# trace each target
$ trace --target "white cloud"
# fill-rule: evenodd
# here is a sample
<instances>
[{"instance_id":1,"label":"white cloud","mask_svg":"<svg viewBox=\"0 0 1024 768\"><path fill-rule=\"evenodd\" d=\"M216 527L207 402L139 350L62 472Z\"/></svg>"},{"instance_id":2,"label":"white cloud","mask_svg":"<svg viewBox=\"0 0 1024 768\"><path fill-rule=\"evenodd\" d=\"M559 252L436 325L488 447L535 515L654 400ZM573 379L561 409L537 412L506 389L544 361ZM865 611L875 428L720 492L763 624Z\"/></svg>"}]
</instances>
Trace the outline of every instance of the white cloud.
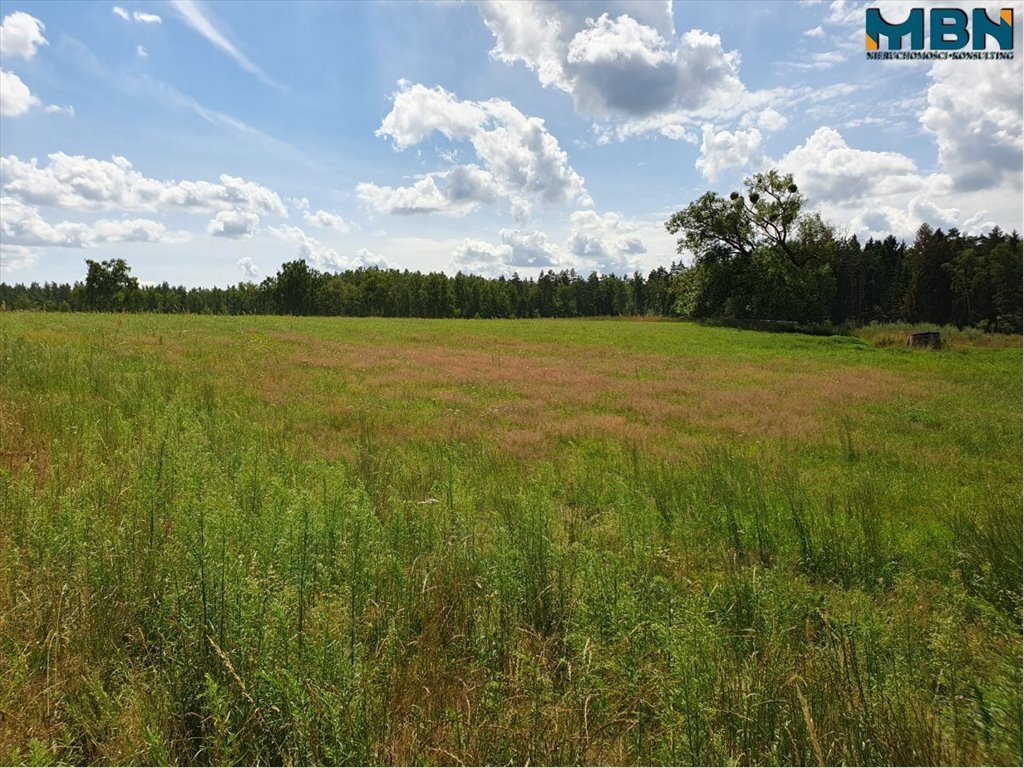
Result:
<instances>
[{"instance_id":1,"label":"white cloud","mask_svg":"<svg viewBox=\"0 0 1024 768\"><path fill-rule=\"evenodd\" d=\"M135 11L133 15L134 20L138 22L150 24L158 24L162 23L162 18L157 14Z\"/></svg>"},{"instance_id":2,"label":"white cloud","mask_svg":"<svg viewBox=\"0 0 1024 768\"><path fill-rule=\"evenodd\" d=\"M138 44L136 51L138 57L142 59L148 58L148 53L144 46Z\"/></svg>"},{"instance_id":3,"label":"white cloud","mask_svg":"<svg viewBox=\"0 0 1024 768\"><path fill-rule=\"evenodd\" d=\"M621 214L614 212L599 214L593 210L575 211L570 217L571 231L565 248L575 261L606 274L631 272L640 267L640 256L647 252L647 246L638 233L640 229L639 223L625 219Z\"/></svg>"},{"instance_id":4,"label":"white cloud","mask_svg":"<svg viewBox=\"0 0 1024 768\"><path fill-rule=\"evenodd\" d=\"M323 229L334 229L343 233L349 231L350 225L341 217L336 214L321 210L311 213L307 210L303 210L303 218L308 223Z\"/></svg>"},{"instance_id":5,"label":"white cloud","mask_svg":"<svg viewBox=\"0 0 1024 768\"><path fill-rule=\"evenodd\" d=\"M495 245L484 241L466 238L455 250L453 268L466 273L492 277L513 272L510 262L512 248L507 245Z\"/></svg>"},{"instance_id":6,"label":"white cloud","mask_svg":"<svg viewBox=\"0 0 1024 768\"><path fill-rule=\"evenodd\" d=\"M680 140L695 144L697 141L697 137L695 133L682 125L672 124L662 126L659 130L659 133L667 138L674 140Z\"/></svg>"},{"instance_id":7,"label":"white cloud","mask_svg":"<svg viewBox=\"0 0 1024 768\"><path fill-rule=\"evenodd\" d=\"M812 206L825 202L846 202L870 197L919 192L924 188L925 182L912 159L898 152L878 152L851 148L836 130L821 126L804 143L787 153L779 162L781 169L791 172Z\"/></svg>"},{"instance_id":8,"label":"white cloud","mask_svg":"<svg viewBox=\"0 0 1024 768\"><path fill-rule=\"evenodd\" d=\"M451 93L440 87L430 89L420 84L411 84L407 81L399 81L399 91L394 94L394 101L391 111L385 117L376 132L376 136L389 137L394 141L396 149L403 150L417 144L436 131L451 139L465 139L473 136L489 118L484 104L472 101L460 101Z\"/></svg>"},{"instance_id":9,"label":"white cloud","mask_svg":"<svg viewBox=\"0 0 1024 768\"><path fill-rule=\"evenodd\" d=\"M976 231L997 221L1007 228L1020 226L1020 191L1011 181L987 190L964 191L957 187L953 177L945 173L922 174L909 157L899 153L862 150L850 147L839 133L831 128L822 127L778 162L779 168L793 173L811 208L821 210L825 217L861 237L894 235L910 240L921 223L946 228L955 226L967 231Z\"/></svg>"},{"instance_id":10,"label":"white cloud","mask_svg":"<svg viewBox=\"0 0 1024 768\"><path fill-rule=\"evenodd\" d=\"M89 210L114 208L151 211L168 208L198 213L233 209L284 217L288 216L284 204L275 192L258 184L225 174L219 176L219 183L204 181L163 181L146 177L137 171L127 159L116 156L106 161L58 152L49 155L46 166L40 166L35 158L25 162L12 155L0 158L0 186L6 194L27 203L61 208Z\"/></svg>"},{"instance_id":11,"label":"white cloud","mask_svg":"<svg viewBox=\"0 0 1024 768\"><path fill-rule=\"evenodd\" d=\"M278 227L269 227L270 232L278 238L296 245L298 257L319 269L327 269L338 271L352 268L359 265L355 260L344 257L334 248L325 245L315 238L309 236L299 227L288 225L282 225Z\"/></svg>"},{"instance_id":12,"label":"white cloud","mask_svg":"<svg viewBox=\"0 0 1024 768\"><path fill-rule=\"evenodd\" d=\"M516 229L504 228L499 233L502 242L509 250L508 263L515 267L546 268L568 265L564 252L548 240L547 234L537 231L525 231Z\"/></svg>"},{"instance_id":13,"label":"white cloud","mask_svg":"<svg viewBox=\"0 0 1024 768\"><path fill-rule=\"evenodd\" d=\"M929 73L933 81L927 92L928 105L921 116L921 125L936 138L941 166L953 177L957 189L968 190L999 187L1005 182L1008 188L1021 189L1022 148L1024 137L1021 103L1024 97L1019 63L1010 61L941 61L933 63Z\"/></svg>"},{"instance_id":14,"label":"white cloud","mask_svg":"<svg viewBox=\"0 0 1024 768\"><path fill-rule=\"evenodd\" d=\"M148 219L99 220L90 225L85 223L66 221L51 225L44 220L37 209L12 198L0 198L0 231L6 244L11 245L45 247L89 248L101 243L120 242L153 242L174 243L187 242L191 237L185 232L169 232L162 223Z\"/></svg>"},{"instance_id":15,"label":"white cloud","mask_svg":"<svg viewBox=\"0 0 1024 768\"><path fill-rule=\"evenodd\" d=\"M270 78L215 26L207 15L202 5L196 0L171 0L171 5L180 15L187 25L233 59L245 70L256 76L265 83L274 87L281 87Z\"/></svg>"},{"instance_id":16,"label":"white cloud","mask_svg":"<svg viewBox=\"0 0 1024 768\"><path fill-rule=\"evenodd\" d=\"M37 249L19 245L11 245L0 242L0 280L7 271L27 269L35 265L39 259L39 253Z\"/></svg>"},{"instance_id":17,"label":"white cloud","mask_svg":"<svg viewBox=\"0 0 1024 768\"><path fill-rule=\"evenodd\" d=\"M727 131L715 132L713 125L705 124L702 128L702 137L701 154L694 165L708 181L716 181L723 170L742 167L752 164L759 157L762 138L762 134L756 127L745 131L739 130L732 133Z\"/></svg>"},{"instance_id":18,"label":"white cloud","mask_svg":"<svg viewBox=\"0 0 1024 768\"><path fill-rule=\"evenodd\" d=\"M610 0L606 2L542 2L535 0L516 2L501 2L497 0L479 0L478 7L484 22L495 38L495 46L491 53L492 57L509 64L521 62L536 73L543 87L554 86L569 93L573 92L573 75L567 63L568 48L577 33L587 28L587 22L605 15L616 20L626 15L664 39L675 37L671 6L661 0Z\"/></svg>"},{"instance_id":19,"label":"white cloud","mask_svg":"<svg viewBox=\"0 0 1024 768\"><path fill-rule=\"evenodd\" d=\"M591 210L577 210L569 216L570 233L563 247L557 245L543 232L504 228L499 233L501 242L497 244L468 237L455 247L452 268L475 274L493 276L525 271L529 273L552 268L558 270L573 268L582 271L596 271L606 274L629 273L641 267L641 259L647 252L643 225L616 212L597 213ZM663 232L660 223L656 230Z\"/></svg>"},{"instance_id":20,"label":"white cloud","mask_svg":"<svg viewBox=\"0 0 1024 768\"><path fill-rule=\"evenodd\" d=\"M428 174L410 186L400 187L379 186L371 183L361 183L357 185L357 195L364 204L377 213L404 215L415 214L439 214L449 216L463 216L477 208L479 204L493 202L496 196L493 177L475 167L458 166L447 172ZM445 183L438 187L437 179ZM454 177L455 183L449 183Z\"/></svg>"},{"instance_id":21,"label":"white cloud","mask_svg":"<svg viewBox=\"0 0 1024 768\"><path fill-rule=\"evenodd\" d=\"M165 225L159 222L147 219L132 219L112 220L100 219L92 225L87 241L91 243L114 242L148 242L179 243L188 242L192 239L190 234L183 231L167 232Z\"/></svg>"},{"instance_id":22,"label":"white cloud","mask_svg":"<svg viewBox=\"0 0 1024 768\"><path fill-rule=\"evenodd\" d=\"M243 257L237 261L237 265L240 269L247 280L252 281L258 280L263 271L256 265L251 257Z\"/></svg>"},{"instance_id":23,"label":"white cloud","mask_svg":"<svg viewBox=\"0 0 1024 768\"><path fill-rule=\"evenodd\" d=\"M571 215L572 233L564 247L554 244L544 232L505 228L499 230L500 244L468 238L455 248L452 268L474 274L493 276L525 271L529 273L549 269L559 270L573 268L592 269L607 273L632 270L638 264L636 257L646 252L646 246L638 235L639 225L626 220L617 213L598 214L592 211L578 211Z\"/></svg>"},{"instance_id":24,"label":"white cloud","mask_svg":"<svg viewBox=\"0 0 1024 768\"><path fill-rule=\"evenodd\" d=\"M803 34L806 36L814 38L821 38L825 36L825 32L821 24L807 30Z\"/></svg>"},{"instance_id":25,"label":"white cloud","mask_svg":"<svg viewBox=\"0 0 1024 768\"><path fill-rule=\"evenodd\" d=\"M258 231L260 220L258 215L251 212L234 210L220 212L208 223L207 233L213 236L222 237L230 239L249 239Z\"/></svg>"},{"instance_id":26,"label":"white cloud","mask_svg":"<svg viewBox=\"0 0 1024 768\"><path fill-rule=\"evenodd\" d=\"M748 113L741 121L741 126L748 127L755 123L757 127L767 132L773 132L778 131L785 127L788 123L788 119L783 115L774 109L769 108L757 113Z\"/></svg>"},{"instance_id":27,"label":"white cloud","mask_svg":"<svg viewBox=\"0 0 1024 768\"><path fill-rule=\"evenodd\" d=\"M20 57L28 60L33 58L38 47L49 43L42 34L46 26L38 19L24 12L19 11L6 16L0 26L0 56Z\"/></svg>"},{"instance_id":28,"label":"white cloud","mask_svg":"<svg viewBox=\"0 0 1024 768\"><path fill-rule=\"evenodd\" d=\"M576 34L569 43L566 61L574 75L572 90L575 106L581 112L603 116L614 115L642 116L663 109L672 103L677 83L677 73L673 53L668 50L666 40L654 29L640 24L630 16L623 15L614 20L605 14L596 20L587 19L587 26Z\"/></svg>"},{"instance_id":29,"label":"white cloud","mask_svg":"<svg viewBox=\"0 0 1024 768\"><path fill-rule=\"evenodd\" d=\"M130 16L128 12L123 8L119 6L113 6L112 11L115 15L126 21L130 21Z\"/></svg>"},{"instance_id":30,"label":"white cloud","mask_svg":"<svg viewBox=\"0 0 1024 768\"><path fill-rule=\"evenodd\" d=\"M798 69L819 71L828 69L838 64L850 61L851 55L836 51L824 51L810 54L810 56L799 62L790 62L790 66Z\"/></svg>"},{"instance_id":31,"label":"white cloud","mask_svg":"<svg viewBox=\"0 0 1024 768\"><path fill-rule=\"evenodd\" d=\"M381 254L377 253L365 248L360 248L355 253L355 263L357 266L370 267L376 267L380 269L388 269L390 265L387 259Z\"/></svg>"},{"instance_id":32,"label":"white cloud","mask_svg":"<svg viewBox=\"0 0 1024 768\"><path fill-rule=\"evenodd\" d=\"M511 3L478 2L481 16L496 40L491 56L510 64L521 62L536 73L541 83L571 93L577 111L617 123L617 138L678 126L684 128L687 123L738 114L764 104L776 97L768 92L749 93L739 78L739 54L725 51L719 36L695 29L676 36L670 2L545 2L525 0Z\"/></svg>"},{"instance_id":33,"label":"white cloud","mask_svg":"<svg viewBox=\"0 0 1024 768\"><path fill-rule=\"evenodd\" d=\"M534 270L550 268L567 268L570 264L565 251L550 241L544 232L504 228L498 233L502 244L494 244L484 241L467 238L455 250L453 268L474 274L493 276L512 273L523 269Z\"/></svg>"},{"instance_id":34,"label":"white cloud","mask_svg":"<svg viewBox=\"0 0 1024 768\"><path fill-rule=\"evenodd\" d=\"M979 210L973 215L964 220L962 227L963 231L968 234L982 234L988 232L997 225L989 217L988 210Z\"/></svg>"},{"instance_id":35,"label":"white cloud","mask_svg":"<svg viewBox=\"0 0 1024 768\"><path fill-rule=\"evenodd\" d=\"M941 208L924 195L913 197L906 205L901 206L870 202L866 208L858 210L848 223L848 229L862 238L872 237L882 238L892 234L901 239L910 240L922 223L946 229L957 226L961 217L958 208Z\"/></svg>"},{"instance_id":36,"label":"white cloud","mask_svg":"<svg viewBox=\"0 0 1024 768\"><path fill-rule=\"evenodd\" d=\"M70 117L75 117L75 111L73 106L67 105L63 106L51 104L45 107L45 112L51 114L65 114Z\"/></svg>"},{"instance_id":37,"label":"white cloud","mask_svg":"<svg viewBox=\"0 0 1024 768\"><path fill-rule=\"evenodd\" d=\"M0 70L0 115L7 117L16 117L25 113L31 108L40 104L39 99L34 96L28 87L16 74Z\"/></svg>"},{"instance_id":38,"label":"white cloud","mask_svg":"<svg viewBox=\"0 0 1024 768\"><path fill-rule=\"evenodd\" d=\"M391 137L400 151L417 144L436 132L451 140L469 140L480 163L455 166L446 171L427 174L410 187L391 188L365 182L356 188L360 198L375 211L399 213L440 213L448 215L463 215L481 204L491 203L500 198L508 199L517 218L525 216L535 202L556 204L574 201L589 205L583 178L569 165L567 155L539 118L526 116L507 101L494 99L485 102L461 101L439 86L432 89L402 81L391 111L383 120L376 135Z\"/></svg>"}]
</instances>

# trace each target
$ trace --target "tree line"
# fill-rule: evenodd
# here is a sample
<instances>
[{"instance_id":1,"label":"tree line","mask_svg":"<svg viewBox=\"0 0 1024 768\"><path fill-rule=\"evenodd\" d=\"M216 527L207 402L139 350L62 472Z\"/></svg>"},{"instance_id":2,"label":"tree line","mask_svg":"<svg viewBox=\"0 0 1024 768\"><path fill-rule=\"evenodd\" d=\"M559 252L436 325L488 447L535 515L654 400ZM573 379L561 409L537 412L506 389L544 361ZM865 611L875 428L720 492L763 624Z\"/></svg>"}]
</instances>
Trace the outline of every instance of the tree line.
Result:
<instances>
[{"instance_id":1,"label":"tree line","mask_svg":"<svg viewBox=\"0 0 1024 768\"><path fill-rule=\"evenodd\" d=\"M734 192L727 198L710 191L670 218L666 225L671 234L679 234L679 251L693 253L693 261L673 282L675 312L684 317L824 323L856 326L874 322L893 322L950 324L993 332L1022 332L1022 240L1016 231L1008 235L996 227L980 237L922 224L910 246L891 235L861 244L856 236L843 237L816 212L805 212L805 200L791 177L773 170L747 178L744 193Z\"/></svg>"},{"instance_id":2,"label":"tree line","mask_svg":"<svg viewBox=\"0 0 1024 768\"><path fill-rule=\"evenodd\" d=\"M123 259L99 262L87 260L87 274L84 282L64 283L0 284L0 304L11 310L184 313L241 315L256 314L446 318L504 318L673 315L672 277L683 269L681 263L651 271L645 278L639 271L631 277L592 273L585 277L572 270L542 272L536 279L517 276L490 278L460 273L453 275L371 267L335 273L316 270L300 259L283 264L276 274L259 283L243 282L224 288L189 288L167 284L141 285Z\"/></svg>"},{"instance_id":3,"label":"tree line","mask_svg":"<svg viewBox=\"0 0 1024 768\"><path fill-rule=\"evenodd\" d=\"M716 320L759 321L856 326L876 321L949 324L995 332L1022 332L1022 240L997 228L978 236L922 225L910 246L892 235L862 243L855 236L842 237L816 213L804 211L805 201L791 177L772 171L746 179L744 193L734 192L727 199L710 191L666 222L667 231L679 235L679 253L691 253L692 261L623 276L548 270L533 278L416 272L372 267L334 273L318 271L301 260L288 262L261 283L243 282L224 288L187 288L179 285L140 285L124 260L88 261L84 282L0 285L0 306L9 309L224 314L261 314L451 318L511 318L651 315Z\"/></svg>"}]
</instances>

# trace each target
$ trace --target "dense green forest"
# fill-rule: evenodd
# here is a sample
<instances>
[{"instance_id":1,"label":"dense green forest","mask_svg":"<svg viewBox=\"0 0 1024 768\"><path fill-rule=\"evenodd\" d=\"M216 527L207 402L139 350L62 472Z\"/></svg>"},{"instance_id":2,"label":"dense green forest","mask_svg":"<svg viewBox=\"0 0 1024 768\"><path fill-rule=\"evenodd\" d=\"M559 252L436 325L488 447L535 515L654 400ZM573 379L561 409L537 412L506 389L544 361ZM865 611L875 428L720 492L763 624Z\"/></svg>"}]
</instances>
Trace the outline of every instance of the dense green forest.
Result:
<instances>
[{"instance_id":1,"label":"dense green forest","mask_svg":"<svg viewBox=\"0 0 1024 768\"><path fill-rule=\"evenodd\" d=\"M537 278L455 275L366 268L336 273L320 272L303 261L289 262L259 284L247 282L224 288L188 288L168 285L139 285L124 260L86 261L88 271L83 283L0 284L0 303L4 308L52 311L114 311L452 318L567 317L642 315L745 321L777 321L857 326L877 321L948 324L997 332L1020 333L1022 326L1022 241L1017 232L1006 234L998 228L979 236L922 225L910 246L893 235L861 244L856 236L842 237L816 213L803 213L804 199L790 178L772 171L746 180L746 194L733 193L728 199L709 192L667 221L668 231L680 234L679 252L693 255L688 267L681 261L643 275L579 274L572 270L542 272Z\"/></svg>"}]
</instances>

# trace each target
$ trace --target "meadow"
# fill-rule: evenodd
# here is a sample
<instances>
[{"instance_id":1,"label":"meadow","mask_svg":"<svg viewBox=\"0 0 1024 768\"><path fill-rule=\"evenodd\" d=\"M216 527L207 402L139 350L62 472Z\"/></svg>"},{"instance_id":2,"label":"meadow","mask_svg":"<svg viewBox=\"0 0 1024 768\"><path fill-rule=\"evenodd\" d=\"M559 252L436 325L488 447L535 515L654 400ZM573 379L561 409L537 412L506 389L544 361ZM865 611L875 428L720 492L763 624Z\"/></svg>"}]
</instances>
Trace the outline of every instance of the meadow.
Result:
<instances>
[{"instance_id":1,"label":"meadow","mask_svg":"<svg viewBox=\"0 0 1024 768\"><path fill-rule=\"evenodd\" d=\"M1020 337L956 336L940 351L906 349L898 331L870 330L861 338L774 334L673 322L610 320L432 320L8 313L0 314L0 762L42 764L1019 764L1022 759L1022 362Z\"/></svg>"}]
</instances>

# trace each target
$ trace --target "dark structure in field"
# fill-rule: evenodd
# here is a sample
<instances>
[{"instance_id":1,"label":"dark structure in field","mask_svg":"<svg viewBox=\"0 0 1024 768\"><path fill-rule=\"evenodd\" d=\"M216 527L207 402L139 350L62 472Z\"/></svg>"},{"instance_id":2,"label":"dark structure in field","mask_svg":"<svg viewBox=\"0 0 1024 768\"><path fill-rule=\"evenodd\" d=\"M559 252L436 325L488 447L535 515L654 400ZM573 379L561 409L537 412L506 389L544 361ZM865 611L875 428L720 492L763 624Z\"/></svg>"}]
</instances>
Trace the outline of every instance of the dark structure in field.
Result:
<instances>
[{"instance_id":1,"label":"dark structure in field","mask_svg":"<svg viewBox=\"0 0 1024 768\"><path fill-rule=\"evenodd\" d=\"M941 337L939 332L921 332L910 334L907 338L907 345L911 347L923 347L935 349L941 348Z\"/></svg>"}]
</instances>

